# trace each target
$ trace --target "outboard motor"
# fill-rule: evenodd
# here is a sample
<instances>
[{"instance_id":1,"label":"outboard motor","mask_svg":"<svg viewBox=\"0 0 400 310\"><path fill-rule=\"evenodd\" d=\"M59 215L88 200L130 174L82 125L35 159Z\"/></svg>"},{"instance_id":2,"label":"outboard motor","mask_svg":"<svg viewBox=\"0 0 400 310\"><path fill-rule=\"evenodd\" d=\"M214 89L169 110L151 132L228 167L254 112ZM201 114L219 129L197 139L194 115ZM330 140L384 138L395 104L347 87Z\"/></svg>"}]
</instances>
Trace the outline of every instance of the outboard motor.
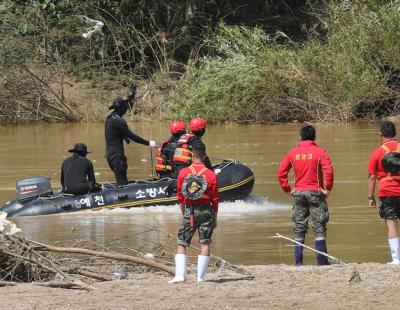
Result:
<instances>
[{"instance_id":1,"label":"outboard motor","mask_svg":"<svg viewBox=\"0 0 400 310\"><path fill-rule=\"evenodd\" d=\"M16 184L17 200L21 202L22 201L26 201L41 196L48 196L53 195L53 191L50 182L50 178L41 176L31 178L19 180Z\"/></svg>"}]
</instances>

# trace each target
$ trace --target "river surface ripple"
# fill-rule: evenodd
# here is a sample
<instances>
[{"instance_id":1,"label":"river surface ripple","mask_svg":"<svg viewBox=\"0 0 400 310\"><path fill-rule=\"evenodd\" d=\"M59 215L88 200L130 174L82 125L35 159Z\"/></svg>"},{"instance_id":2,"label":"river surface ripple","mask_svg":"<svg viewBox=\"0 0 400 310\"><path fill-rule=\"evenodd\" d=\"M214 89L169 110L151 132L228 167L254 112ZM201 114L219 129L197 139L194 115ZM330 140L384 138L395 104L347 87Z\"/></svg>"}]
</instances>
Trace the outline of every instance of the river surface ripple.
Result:
<instances>
[{"instance_id":1,"label":"river surface ripple","mask_svg":"<svg viewBox=\"0 0 400 310\"><path fill-rule=\"evenodd\" d=\"M222 204L220 208L219 225L213 237L212 252L236 264L252 264L293 263L293 246L282 240L270 239L276 232L292 237L293 227L290 219L291 199L280 190L275 174L280 161L286 152L297 144L300 124L272 124L268 125L226 125L208 126L204 140L207 146L207 151L213 162L217 162L219 158L234 158L248 165L255 172L256 180L253 195L244 201ZM385 262L389 260L384 222L379 218L377 209L369 209L367 205L367 165L370 153L379 144L378 123L358 123L351 124L317 125L317 143L328 150L335 168L335 182L332 194L328 201L330 212L330 221L328 225L328 249L329 253L347 262ZM70 154L66 152L77 142L85 142L92 153L87 156L94 162L98 182L113 181L113 176L104 157L104 130L102 124L35 124L15 126L0 126L0 200L2 204L15 198L15 180L40 175L51 176L53 188L59 188L60 167L63 160ZM143 226L159 225L164 229L176 233L180 220L178 206L158 207L56 215L14 219L28 238L44 242L72 245L77 239L88 240L104 245L113 239L131 235L143 230ZM151 165L149 148L133 143L126 146L130 179L148 179L151 175ZM130 126L137 133L145 138L159 141L168 136L167 126L156 123L131 122ZM126 246L160 238L155 231L121 239ZM305 264L315 264L315 254L305 251ZM311 222L306 244L313 245ZM199 240L195 236L194 245Z\"/></svg>"}]
</instances>

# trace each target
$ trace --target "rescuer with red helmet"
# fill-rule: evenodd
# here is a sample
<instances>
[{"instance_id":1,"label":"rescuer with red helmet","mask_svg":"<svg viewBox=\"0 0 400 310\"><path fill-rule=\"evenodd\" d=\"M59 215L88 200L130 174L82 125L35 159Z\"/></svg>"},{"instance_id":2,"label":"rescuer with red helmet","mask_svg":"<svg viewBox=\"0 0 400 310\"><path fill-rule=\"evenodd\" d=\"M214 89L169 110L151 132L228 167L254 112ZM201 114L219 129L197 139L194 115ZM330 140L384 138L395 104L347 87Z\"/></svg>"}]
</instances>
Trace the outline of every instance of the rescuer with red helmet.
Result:
<instances>
[{"instance_id":1,"label":"rescuer with red helmet","mask_svg":"<svg viewBox=\"0 0 400 310\"><path fill-rule=\"evenodd\" d=\"M192 133L194 133L198 136L200 137L204 135L207 123L206 120L200 117L198 117L193 119L192 119L189 126Z\"/></svg>"},{"instance_id":2,"label":"rescuer with red helmet","mask_svg":"<svg viewBox=\"0 0 400 310\"><path fill-rule=\"evenodd\" d=\"M189 166L192 162L192 148L194 144L201 142L202 144L201 138L205 132L207 123L205 119L200 117L196 117L191 120L189 125L190 133L187 133L181 136L177 143L177 146L173 157L173 161L175 168L173 173L173 177L176 178L180 170L185 167ZM210 160L207 155L204 160L204 164L208 169L212 169L212 165Z\"/></svg>"},{"instance_id":3,"label":"rescuer with red helmet","mask_svg":"<svg viewBox=\"0 0 400 310\"><path fill-rule=\"evenodd\" d=\"M177 142L182 135L186 134L186 124L184 121L176 120L170 123L169 128L171 135L169 139L164 141L161 143L156 155L156 171L160 178L171 177L171 173L173 172L174 168L173 158L175 150L177 146Z\"/></svg>"}]
</instances>

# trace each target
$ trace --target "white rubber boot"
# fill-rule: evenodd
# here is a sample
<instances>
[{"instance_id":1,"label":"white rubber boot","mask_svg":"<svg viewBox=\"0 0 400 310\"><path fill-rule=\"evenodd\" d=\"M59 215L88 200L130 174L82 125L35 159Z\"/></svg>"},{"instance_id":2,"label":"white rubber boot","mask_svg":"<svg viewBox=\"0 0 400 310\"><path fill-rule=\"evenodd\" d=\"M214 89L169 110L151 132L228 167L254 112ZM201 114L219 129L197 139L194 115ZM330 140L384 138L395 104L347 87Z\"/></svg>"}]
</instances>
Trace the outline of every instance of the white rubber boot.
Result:
<instances>
[{"instance_id":1,"label":"white rubber boot","mask_svg":"<svg viewBox=\"0 0 400 310\"><path fill-rule=\"evenodd\" d=\"M400 265L400 239L398 238L391 238L393 239L388 239L390 247L392 259L392 262L387 263L389 264L394 265Z\"/></svg>"},{"instance_id":2,"label":"white rubber boot","mask_svg":"<svg viewBox=\"0 0 400 310\"><path fill-rule=\"evenodd\" d=\"M199 283L204 282L204 278L207 271L209 261L210 257L208 256L199 255L198 257L197 276L197 282Z\"/></svg>"},{"instance_id":3,"label":"white rubber boot","mask_svg":"<svg viewBox=\"0 0 400 310\"><path fill-rule=\"evenodd\" d=\"M174 283L178 283L183 282L185 281L186 267L186 254L176 254L175 257L175 277L171 280L167 282L171 284Z\"/></svg>"}]
</instances>

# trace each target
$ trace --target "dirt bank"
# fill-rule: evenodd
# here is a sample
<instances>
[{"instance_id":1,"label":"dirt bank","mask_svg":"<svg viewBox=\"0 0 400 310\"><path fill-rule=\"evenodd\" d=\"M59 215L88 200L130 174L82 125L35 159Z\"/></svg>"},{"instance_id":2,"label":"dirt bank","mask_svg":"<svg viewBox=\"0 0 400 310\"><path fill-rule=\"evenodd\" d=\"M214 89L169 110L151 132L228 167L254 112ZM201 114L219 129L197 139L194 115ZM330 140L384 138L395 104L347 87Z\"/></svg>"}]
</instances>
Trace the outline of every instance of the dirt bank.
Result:
<instances>
[{"instance_id":1,"label":"dirt bank","mask_svg":"<svg viewBox=\"0 0 400 310\"><path fill-rule=\"evenodd\" d=\"M352 267L338 265L326 267L305 266L300 268L284 265L252 266L244 267L256 277L252 279L230 272L218 275L210 274L207 282L200 285L196 284L194 273L189 274L187 283L177 285L167 285L168 275L155 273L131 274L127 279L95 284L97 291L89 292L74 290L44 288L30 284L1 288L0 291L2 296L1 309L139 309L191 309L195 308L216 309L269 309L273 308L286 309L377 309L398 309L400 301L399 289L400 281L400 267L379 264L365 263L356 266L363 281L358 283L348 281L352 273Z\"/></svg>"}]
</instances>

